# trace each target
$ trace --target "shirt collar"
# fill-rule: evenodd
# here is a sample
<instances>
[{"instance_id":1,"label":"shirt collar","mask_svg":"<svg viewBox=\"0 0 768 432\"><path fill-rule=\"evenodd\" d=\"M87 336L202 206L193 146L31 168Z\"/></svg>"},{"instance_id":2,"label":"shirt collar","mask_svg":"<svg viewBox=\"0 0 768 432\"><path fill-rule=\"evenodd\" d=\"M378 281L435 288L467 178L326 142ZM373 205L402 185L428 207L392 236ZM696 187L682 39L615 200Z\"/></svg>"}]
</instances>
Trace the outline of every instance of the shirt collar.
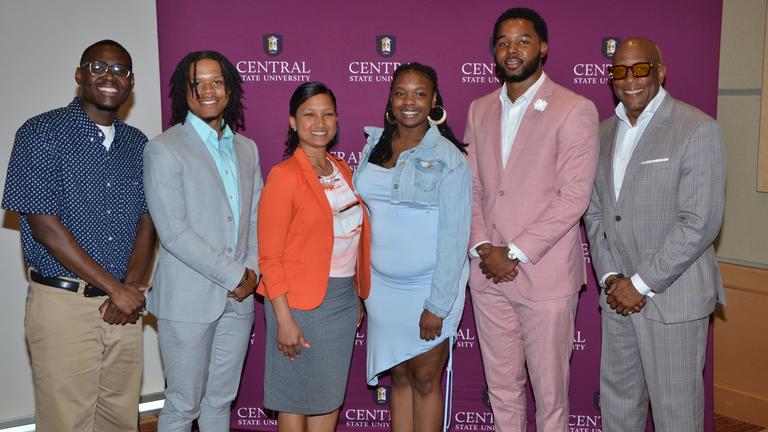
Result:
<instances>
[{"instance_id":1,"label":"shirt collar","mask_svg":"<svg viewBox=\"0 0 768 432\"><path fill-rule=\"evenodd\" d=\"M660 87L658 92L638 117L638 121L647 117L652 117L661 104L667 93L663 87ZM615 109L615 113L618 118L629 126L632 127L627 115L625 108L622 102L619 102Z\"/></svg>"},{"instance_id":2,"label":"shirt collar","mask_svg":"<svg viewBox=\"0 0 768 432\"><path fill-rule=\"evenodd\" d=\"M66 108L76 117L84 119L96 126L96 125L87 115L83 110L80 102L81 98L76 95ZM115 128L116 132L121 128L123 124L120 119L118 115L114 116L113 125Z\"/></svg>"},{"instance_id":3,"label":"shirt collar","mask_svg":"<svg viewBox=\"0 0 768 432\"><path fill-rule=\"evenodd\" d=\"M213 145L218 148L221 142L231 142L233 137L233 133L228 125L226 125L222 118L222 123L224 127L221 139L219 139L218 132L205 122L190 111L189 110L186 119L193 127L199 136L205 143Z\"/></svg>"},{"instance_id":4,"label":"shirt collar","mask_svg":"<svg viewBox=\"0 0 768 432\"><path fill-rule=\"evenodd\" d=\"M499 97L503 106L509 106L518 105L525 102L530 101L545 81L546 75L543 71L541 75L534 84L529 87L524 94L517 98L517 99L514 103L509 99L507 91L507 83L504 83L500 93Z\"/></svg>"}]
</instances>

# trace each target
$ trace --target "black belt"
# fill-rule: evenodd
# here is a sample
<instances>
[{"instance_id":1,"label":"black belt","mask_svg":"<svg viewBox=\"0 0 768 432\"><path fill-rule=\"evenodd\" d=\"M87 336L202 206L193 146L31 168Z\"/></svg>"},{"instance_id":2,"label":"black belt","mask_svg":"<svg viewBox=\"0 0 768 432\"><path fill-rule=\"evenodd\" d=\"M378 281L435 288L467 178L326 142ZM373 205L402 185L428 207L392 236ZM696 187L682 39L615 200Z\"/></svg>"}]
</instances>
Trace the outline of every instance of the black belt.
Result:
<instances>
[{"instance_id":1,"label":"black belt","mask_svg":"<svg viewBox=\"0 0 768 432\"><path fill-rule=\"evenodd\" d=\"M44 276L32 268L30 271L30 276L31 280L37 283L48 286L58 288L77 293L79 290L80 283L57 277L52 277ZM83 292L83 297L98 297L107 295L104 291L97 287L89 284L87 284Z\"/></svg>"}]
</instances>

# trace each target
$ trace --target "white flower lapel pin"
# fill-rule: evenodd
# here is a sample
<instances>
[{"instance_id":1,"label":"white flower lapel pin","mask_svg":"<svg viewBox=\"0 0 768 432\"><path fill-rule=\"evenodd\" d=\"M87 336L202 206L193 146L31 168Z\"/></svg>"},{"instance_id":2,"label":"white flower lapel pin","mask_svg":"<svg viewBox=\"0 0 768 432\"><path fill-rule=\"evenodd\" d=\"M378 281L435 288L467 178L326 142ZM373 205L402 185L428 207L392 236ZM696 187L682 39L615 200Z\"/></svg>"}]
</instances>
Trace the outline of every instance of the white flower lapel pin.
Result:
<instances>
[{"instance_id":1,"label":"white flower lapel pin","mask_svg":"<svg viewBox=\"0 0 768 432\"><path fill-rule=\"evenodd\" d=\"M543 99L537 99L534 103L534 109L537 111L543 111L545 110L547 106L547 102Z\"/></svg>"}]
</instances>

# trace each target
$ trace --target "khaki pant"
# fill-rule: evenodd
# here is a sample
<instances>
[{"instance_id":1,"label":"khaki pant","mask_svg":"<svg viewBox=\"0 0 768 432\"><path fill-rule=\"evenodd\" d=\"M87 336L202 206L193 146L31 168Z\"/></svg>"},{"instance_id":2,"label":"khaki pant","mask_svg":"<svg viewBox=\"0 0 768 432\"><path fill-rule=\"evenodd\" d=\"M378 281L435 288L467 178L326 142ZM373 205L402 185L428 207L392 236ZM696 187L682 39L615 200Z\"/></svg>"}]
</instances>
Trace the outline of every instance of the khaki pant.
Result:
<instances>
[{"instance_id":1,"label":"khaki pant","mask_svg":"<svg viewBox=\"0 0 768 432\"><path fill-rule=\"evenodd\" d=\"M80 294L30 281L25 318L26 337L30 353L36 405L35 410L36 430L40 432L52 431L66 432L137 431L138 409L142 371L142 321L124 326L108 324L102 320L98 309L107 297L86 298Z\"/></svg>"}]
</instances>

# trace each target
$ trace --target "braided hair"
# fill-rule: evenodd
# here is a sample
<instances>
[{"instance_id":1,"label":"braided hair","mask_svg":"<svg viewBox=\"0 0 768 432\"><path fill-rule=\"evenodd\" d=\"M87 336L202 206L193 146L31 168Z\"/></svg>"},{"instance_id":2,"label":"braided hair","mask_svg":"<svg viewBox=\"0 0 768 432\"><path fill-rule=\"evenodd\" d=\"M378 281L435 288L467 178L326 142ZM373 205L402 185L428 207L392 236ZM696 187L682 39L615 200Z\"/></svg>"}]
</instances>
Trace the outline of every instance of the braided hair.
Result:
<instances>
[{"instance_id":1,"label":"braided hair","mask_svg":"<svg viewBox=\"0 0 768 432\"><path fill-rule=\"evenodd\" d=\"M391 98L388 98L384 119L385 128L378 142L372 152L369 158L369 162L379 165L382 165L393 157L392 144L392 138L397 128L397 123L387 119L394 117L391 105ZM400 75L406 72L412 71L420 73L427 77L431 82L433 86L433 90L436 94L436 105L442 107L443 103L441 95L438 88L438 83L436 71L432 67L415 62L400 65L394 72L390 87L390 94L391 94L395 83ZM441 135L453 143L462 153L467 154L465 148L467 144L463 143L456 138L446 121L436 127ZM439 112L440 108L433 108L429 116L436 119L442 115L433 115L434 112Z\"/></svg>"},{"instance_id":2,"label":"braided hair","mask_svg":"<svg viewBox=\"0 0 768 432\"><path fill-rule=\"evenodd\" d=\"M216 51L197 51L187 54L177 65L171 77L170 84L170 94L172 101L172 113L170 125L183 124L186 118L189 107L187 101L187 90L190 89L196 97L197 91L194 84L197 72L197 62L204 59L215 60L220 66L226 90L229 94L229 100L222 115L224 122L234 131L245 129L245 121L242 100L242 87L240 75L234 65L223 55Z\"/></svg>"}]
</instances>

